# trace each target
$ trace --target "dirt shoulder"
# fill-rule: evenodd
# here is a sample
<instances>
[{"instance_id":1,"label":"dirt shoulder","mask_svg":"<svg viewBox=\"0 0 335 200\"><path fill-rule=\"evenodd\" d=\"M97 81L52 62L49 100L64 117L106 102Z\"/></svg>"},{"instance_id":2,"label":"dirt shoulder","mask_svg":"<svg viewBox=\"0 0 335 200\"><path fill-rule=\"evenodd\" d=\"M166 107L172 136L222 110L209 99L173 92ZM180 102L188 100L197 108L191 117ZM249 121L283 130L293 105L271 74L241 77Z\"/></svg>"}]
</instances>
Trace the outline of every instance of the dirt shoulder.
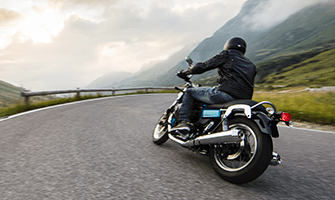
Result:
<instances>
[{"instance_id":1,"label":"dirt shoulder","mask_svg":"<svg viewBox=\"0 0 335 200\"><path fill-rule=\"evenodd\" d=\"M318 130L333 132L335 133L335 126L333 125L323 125L315 123L306 122L298 121L293 121L294 125L294 127L298 128L302 128Z\"/></svg>"}]
</instances>

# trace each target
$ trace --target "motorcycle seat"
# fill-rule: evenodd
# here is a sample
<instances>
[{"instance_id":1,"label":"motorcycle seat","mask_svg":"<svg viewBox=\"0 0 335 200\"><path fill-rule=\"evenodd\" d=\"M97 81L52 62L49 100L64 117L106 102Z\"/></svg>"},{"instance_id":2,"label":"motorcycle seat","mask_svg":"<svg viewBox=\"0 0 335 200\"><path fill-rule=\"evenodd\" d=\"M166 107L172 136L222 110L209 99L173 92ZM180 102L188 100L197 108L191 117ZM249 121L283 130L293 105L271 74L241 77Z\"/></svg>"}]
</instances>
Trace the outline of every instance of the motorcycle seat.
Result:
<instances>
[{"instance_id":1,"label":"motorcycle seat","mask_svg":"<svg viewBox=\"0 0 335 200\"><path fill-rule=\"evenodd\" d=\"M207 105L207 108L212 109L226 109L230 106L238 104L243 104L247 105L252 106L256 105L258 103L257 101L249 100L233 100L235 101L231 101L220 104L213 104ZM262 105L260 105L253 109L254 110L260 111L266 113L268 113L267 112L264 106Z\"/></svg>"}]
</instances>

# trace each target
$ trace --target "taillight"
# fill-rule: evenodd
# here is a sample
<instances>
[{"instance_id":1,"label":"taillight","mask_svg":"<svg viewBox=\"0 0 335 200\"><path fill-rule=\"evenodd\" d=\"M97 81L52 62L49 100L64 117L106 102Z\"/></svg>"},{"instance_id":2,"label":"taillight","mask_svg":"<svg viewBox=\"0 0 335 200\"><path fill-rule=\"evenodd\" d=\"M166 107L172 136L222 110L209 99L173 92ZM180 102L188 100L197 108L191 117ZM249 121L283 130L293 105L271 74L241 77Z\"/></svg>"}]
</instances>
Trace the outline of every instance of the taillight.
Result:
<instances>
[{"instance_id":1,"label":"taillight","mask_svg":"<svg viewBox=\"0 0 335 200\"><path fill-rule=\"evenodd\" d=\"M281 116L281 120L285 122L287 122L291 121L291 115L289 113L283 112L282 112Z\"/></svg>"}]
</instances>

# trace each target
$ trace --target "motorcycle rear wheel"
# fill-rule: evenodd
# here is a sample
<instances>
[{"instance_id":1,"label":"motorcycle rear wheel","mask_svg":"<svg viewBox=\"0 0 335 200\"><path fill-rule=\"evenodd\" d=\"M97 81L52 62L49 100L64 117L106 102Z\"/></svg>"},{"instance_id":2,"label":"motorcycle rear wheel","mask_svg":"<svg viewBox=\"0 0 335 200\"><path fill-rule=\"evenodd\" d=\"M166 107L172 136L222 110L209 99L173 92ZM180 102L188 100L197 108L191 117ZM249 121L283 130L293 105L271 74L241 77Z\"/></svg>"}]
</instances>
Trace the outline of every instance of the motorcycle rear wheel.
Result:
<instances>
[{"instance_id":1,"label":"motorcycle rear wheel","mask_svg":"<svg viewBox=\"0 0 335 200\"><path fill-rule=\"evenodd\" d=\"M153 142L158 145L160 145L164 143L168 140L168 129L166 121L167 116L168 117L166 113L164 113L160 118L157 123L154 129L152 137L153 137Z\"/></svg>"},{"instance_id":2,"label":"motorcycle rear wheel","mask_svg":"<svg viewBox=\"0 0 335 200\"><path fill-rule=\"evenodd\" d=\"M221 144L211 145L209 154L211 164L214 170L220 177L229 182L239 184L249 182L254 180L263 174L271 162L273 146L271 136L263 133L262 134L256 123L249 119L244 117L236 117L229 120L229 129L234 128L240 130L244 138L239 144Z\"/></svg>"}]
</instances>

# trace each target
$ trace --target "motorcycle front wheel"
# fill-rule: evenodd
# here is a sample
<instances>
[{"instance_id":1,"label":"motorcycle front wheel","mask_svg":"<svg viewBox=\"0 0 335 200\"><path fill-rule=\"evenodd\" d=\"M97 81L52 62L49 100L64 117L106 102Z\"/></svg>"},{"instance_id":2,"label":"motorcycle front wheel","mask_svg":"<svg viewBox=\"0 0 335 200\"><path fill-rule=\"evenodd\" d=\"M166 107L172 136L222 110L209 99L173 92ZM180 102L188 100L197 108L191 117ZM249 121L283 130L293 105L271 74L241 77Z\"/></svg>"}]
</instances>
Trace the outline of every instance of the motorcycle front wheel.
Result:
<instances>
[{"instance_id":1,"label":"motorcycle front wheel","mask_svg":"<svg viewBox=\"0 0 335 200\"><path fill-rule=\"evenodd\" d=\"M211 145L209 154L211 164L215 172L222 178L227 181L238 184L249 182L259 177L267 168L271 161L273 146L271 136L263 133L262 134L256 123L249 119L244 117L236 117L229 120L229 129L238 129L240 132L242 140L236 144L219 144ZM216 132L220 131L223 129L220 127L221 130L216 130Z\"/></svg>"},{"instance_id":2,"label":"motorcycle front wheel","mask_svg":"<svg viewBox=\"0 0 335 200\"><path fill-rule=\"evenodd\" d=\"M167 121L167 117L168 117L166 113L164 113L160 118L157 123L154 129L152 137L153 137L153 142L158 145L165 143L168 139L168 132Z\"/></svg>"}]
</instances>

